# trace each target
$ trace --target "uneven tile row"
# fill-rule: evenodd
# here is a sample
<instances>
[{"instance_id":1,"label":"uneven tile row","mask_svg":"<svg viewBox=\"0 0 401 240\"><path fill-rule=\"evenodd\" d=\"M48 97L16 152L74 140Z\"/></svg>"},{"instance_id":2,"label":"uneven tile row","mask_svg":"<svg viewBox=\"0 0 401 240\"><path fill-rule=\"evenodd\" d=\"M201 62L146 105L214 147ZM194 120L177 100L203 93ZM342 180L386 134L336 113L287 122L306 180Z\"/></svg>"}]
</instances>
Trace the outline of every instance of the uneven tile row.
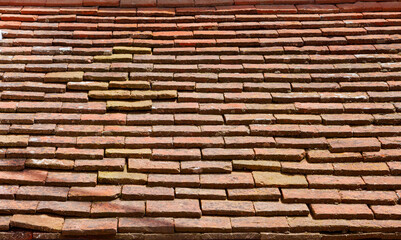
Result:
<instances>
[{"instance_id":1,"label":"uneven tile row","mask_svg":"<svg viewBox=\"0 0 401 240\"><path fill-rule=\"evenodd\" d=\"M0 7L0 231L0 238L66 239L71 238L94 239L279 239L399 238L401 223L401 113L400 15L398 2L358 2L350 4L323 4L269 5L166 8L40 7Z\"/></svg>"}]
</instances>

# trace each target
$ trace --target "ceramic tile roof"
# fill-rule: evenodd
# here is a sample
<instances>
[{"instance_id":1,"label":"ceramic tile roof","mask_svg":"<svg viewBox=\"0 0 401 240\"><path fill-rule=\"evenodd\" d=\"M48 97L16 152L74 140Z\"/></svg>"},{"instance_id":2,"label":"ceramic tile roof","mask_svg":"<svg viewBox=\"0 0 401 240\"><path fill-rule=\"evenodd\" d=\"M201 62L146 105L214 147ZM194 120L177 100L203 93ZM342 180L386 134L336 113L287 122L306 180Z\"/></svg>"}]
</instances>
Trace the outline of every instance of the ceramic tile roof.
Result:
<instances>
[{"instance_id":1,"label":"ceramic tile roof","mask_svg":"<svg viewBox=\"0 0 401 240\"><path fill-rule=\"evenodd\" d=\"M320 239L401 239L401 54L401 2L297 1L295 5L282 1L218 1L211 7L209 1L65 1L21 1L6 0L0 2L0 42L0 239Z\"/></svg>"}]
</instances>

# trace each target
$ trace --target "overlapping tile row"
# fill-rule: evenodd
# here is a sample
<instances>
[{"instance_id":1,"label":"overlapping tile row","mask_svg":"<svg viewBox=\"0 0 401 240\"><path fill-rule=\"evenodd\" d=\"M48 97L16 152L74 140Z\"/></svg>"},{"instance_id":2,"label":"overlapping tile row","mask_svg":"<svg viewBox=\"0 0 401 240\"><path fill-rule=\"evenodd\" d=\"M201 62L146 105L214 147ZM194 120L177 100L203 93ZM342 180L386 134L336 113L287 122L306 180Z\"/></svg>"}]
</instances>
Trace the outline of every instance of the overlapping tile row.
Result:
<instances>
[{"instance_id":1,"label":"overlapping tile row","mask_svg":"<svg viewBox=\"0 0 401 240\"><path fill-rule=\"evenodd\" d=\"M347 12L341 5L298 5L218 8L136 9L101 8L53 8L1 7L0 81L0 223L1 237L32 237L36 239L52 239L96 235L97 239L137 239L185 238L196 239L281 239L296 238L337 239L341 237L399 238L401 223L401 131L400 18L398 2L367 3L364 11Z\"/></svg>"},{"instance_id":2,"label":"overlapping tile row","mask_svg":"<svg viewBox=\"0 0 401 240\"><path fill-rule=\"evenodd\" d=\"M91 6L100 7L98 6L107 7L120 7L124 8L135 7L204 7L233 7L244 5L265 4L263 5L272 4L276 5L300 4L346 4L351 5L360 1L353 0L299 0L295 1L277 0L217 0L213 1L209 0L69 0L61 2L54 0L38 0L34 1L28 0L1 0L0 5L9 6L20 6L51 7L80 7L84 6L86 7ZM361 0L360 2L367 2L369 3L372 1L366 0Z\"/></svg>"}]
</instances>

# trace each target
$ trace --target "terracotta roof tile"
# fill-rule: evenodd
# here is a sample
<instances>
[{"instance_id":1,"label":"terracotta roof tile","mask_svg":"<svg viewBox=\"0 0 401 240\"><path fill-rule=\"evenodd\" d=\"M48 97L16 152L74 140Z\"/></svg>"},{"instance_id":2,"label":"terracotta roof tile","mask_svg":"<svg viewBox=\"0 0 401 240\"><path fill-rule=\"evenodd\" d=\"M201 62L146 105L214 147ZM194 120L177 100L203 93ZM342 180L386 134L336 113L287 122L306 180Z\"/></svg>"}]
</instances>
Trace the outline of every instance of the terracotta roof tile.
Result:
<instances>
[{"instance_id":1,"label":"terracotta roof tile","mask_svg":"<svg viewBox=\"0 0 401 240\"><path fill-rule=\"evenodd\" d=\"M102 235L106 238L184 239L284 239L397 238L400 227L400 161L401 62L399 41L401 10L399 2L323 0L178 0L80 0L58 1L5 0L0 2L0 184L0 237L9 239L34 238L58 239Z\"/></svg>"}]
</instances>

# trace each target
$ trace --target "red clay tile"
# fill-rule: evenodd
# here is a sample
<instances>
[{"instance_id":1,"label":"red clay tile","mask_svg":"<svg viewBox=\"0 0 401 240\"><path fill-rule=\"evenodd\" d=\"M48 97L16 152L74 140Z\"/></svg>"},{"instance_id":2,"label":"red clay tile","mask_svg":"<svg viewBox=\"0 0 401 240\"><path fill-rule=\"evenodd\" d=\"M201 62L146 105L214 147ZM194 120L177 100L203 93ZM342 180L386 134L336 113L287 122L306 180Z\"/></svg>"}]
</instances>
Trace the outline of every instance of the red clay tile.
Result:
<instances>
[{"instance_id":1,"label":"red clay tile","mask_svg":"<svg viewBox=\"0 0 401 240\"><path fill-rule=\"evenodd\" d=\"M282 200L283 202L294 203L337 203L341 201L340 193L336 190L318 189L282 189L283 198Z\"/></svg>"},{"instance_id":2,"label":"red clay tile","mask_svg":"<svg viewBox=\"0 0 401 240\"><path fill-rule=\"evenodd\" d=\"M0 211L3 214L8 214L6 215L15 214L31 214L35 213L37 205L38 205L38 201L20 201L12 200L6 199L8 200L0 200L1 204Z\"/></svg>"},{"instance_id":3,"label":"red clay tile","mask_svg":"<svg viewBox=\"0 0 401 240\"><path fill-rule=\"evenodd\" d=\"M398 2L346 2L342 0L218 0L159 0L75 0L60 2L52 0L31 1L0 0L0 26L2 30L0 88L0 153L2 170L0 180L1 214L32 214L23 219L18 216L0 218L0 228L5 238L70 238L74 235L105 235L118 238L181 239L310 238L314 239L365 238L392 238L400 227L398 210L401 167L399 163L400 110L400 46L398 42L400 10ZM42 218L41 214L65 217L64 230L46 222L31 224L31 219ZM28 233L9 231L12 226L40 232ZM144 103L136 101L149 98L146 110L123 110L142 108Z\"/></svg>"},{"instance_id":4,"label":"red clay tile","mask_svg":"<svg viewBox=\"0 0 401 240\"><path fill-rule=\"evenodd\" d=\"M231 226L230 219L226 217L203 217L199 219L187 219L179 218L174 220L176 232L230 232L231 230Z\"/></svg>"},{"instance_id":5,"label":"red clay tile","mask_svg":"<svg viewBox=\"0 0 401 240\"><path fill-rule=\"evenodd\" d=\"M155 233L173 233L174 231L174 222L173 218L120 218L119 220L118 227L118 231L121 232L134 232Z\"/></svg>"},{"instance_id":6,"label":"red clay tile","mask_svg":"<svg viewBox=\"0 0 401 240\"><path fill-rule=\"evenodd\" d=\"M65 235L73 236L74 235L111 235L116 234L117 230L117 219L110 218L94 219L74 219L66 219L63 226L62 233Z\"/></svg>"},{"instance_id":7,"label":"red clay tile","mask_svg":"<svg viewBox=\"0 0 401 240\"><path fill-rule=\"evenodd\" d=\"M177 200L161 201L146 201L146 215L150 217L169 217L173 216L180 217L200 217L202 213L200 209L199 202L196 200L189 200L175 199Z\"/></svg>"},{"instance_id":8,"label":"red clay tile","mask_svg":"<svg viewBox=\"0 0 401 240\"><path fill-rule=\"evenodd\" d=\"M64 202L56 201L40 201L37 207L37 212L39 213L58 214L56 215L75 217L88 217L90 213L91 203L89 202L84 202L68 201Z\"/></svg>"},{"instance_id":9,"label":"red clay tile","mask_svg":"<svg viewBox=\"0 0 401 240\"><path fill-rule=\"evenodd\" d=\"M46 180L46 184L56 186L95 186L97 181L97 177L96 174L90 173L83 173L63 172L49 172Z\"/></svg>"},{"instance_id":10,"label":"red clay tile","mask_svg":"<svg viewBox=\"0 0 401 240\"><path fill-rule=\"evenodd\" d=\"M92 204L91 211L91 216L96 217L114 217L112 216L121 217L143 217L145 213L145 203L142 201L128 201L112 200L114 201L102 202L96 202Z\"/></svg>"},{"instance_id":11,"label":"red clay tile","mask_svg":"<svg viewBox=\"0 0 401 240\"><path fill-rule=\"evenodd\" d=\"M361 204L340 204L336 205L330 204L312 204L311 207L313 216L317 219L328 219L332 218L349 219L373 219L373 214L367 205Z\"/></svg>"},{"instance_id":12,"label":"red clay tile","mask_svg":"<svg viewBox=\"0 0 401 240\"><path fill-rule=\"evenodd\" d=\"M66 201L69 189L65 187L55 187L35 186L21 186L16 193L16 199L27 200L49 200L62 201Z\"/></svg>"},{"instance_id":13,"label":"red clay tile","mask_svg":"<svg viewBox=\"0 0 401 240\"><path fill-rule=\"evenodd\" d=\"M205 215L212 215L235 216L241 216L254 215L255 211L252 202L248 201L233 201L207 200L203 200L201 201L202 209L202 213Z\"/></svg>"}]
</instances>

